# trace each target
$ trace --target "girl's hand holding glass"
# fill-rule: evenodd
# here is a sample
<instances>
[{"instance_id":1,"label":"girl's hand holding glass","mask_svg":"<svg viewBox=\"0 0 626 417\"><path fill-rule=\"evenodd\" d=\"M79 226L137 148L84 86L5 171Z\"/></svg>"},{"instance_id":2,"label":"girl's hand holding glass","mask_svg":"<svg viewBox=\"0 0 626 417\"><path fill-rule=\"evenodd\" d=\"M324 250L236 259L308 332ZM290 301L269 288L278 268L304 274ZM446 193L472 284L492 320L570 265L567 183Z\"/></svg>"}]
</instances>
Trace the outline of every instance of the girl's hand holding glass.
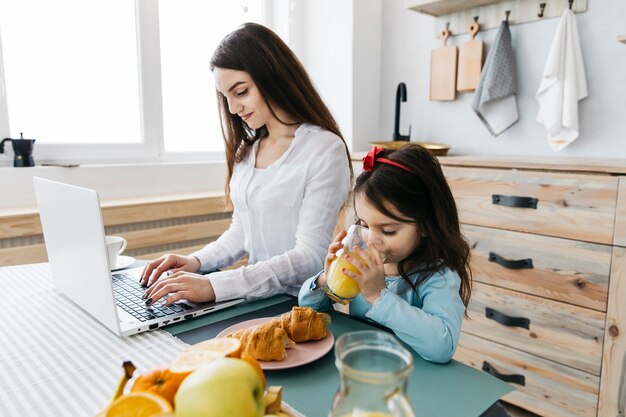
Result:
<instances>
[{"instance_id":1,"label":"girl's hand holding glass","mask_svg":"<svg viewBox=\"0 0 626 417\"><path fill-rule=\"evenodd\" d=\"M346 255L346 261L355 268L359 272L353 272L352 268L344 268L341 272L356 283L363 297L368 303L373 305L380 295L380 293L386 286L383 256L374 245L365 250L357 246L353 248L355 255L351 254Z\"/></svg>"},{"instance_id":2,"label":"girl's hand holding glass","mask_svg":"<svg viewBox=\"0 0 626 417\"><path fill-rule=\"evenodd\" d=\"M333 301L343 304L349 304L361 291L368 302L376 300L381 290L385 287L383 263L388 253L388 246L382 237L376 235L364 226L351 225L340 244L334 242L329 248L329 253L326 259L324 290ZM342 233L336 237L341 240Z\"/></svg>"}]
</instances>

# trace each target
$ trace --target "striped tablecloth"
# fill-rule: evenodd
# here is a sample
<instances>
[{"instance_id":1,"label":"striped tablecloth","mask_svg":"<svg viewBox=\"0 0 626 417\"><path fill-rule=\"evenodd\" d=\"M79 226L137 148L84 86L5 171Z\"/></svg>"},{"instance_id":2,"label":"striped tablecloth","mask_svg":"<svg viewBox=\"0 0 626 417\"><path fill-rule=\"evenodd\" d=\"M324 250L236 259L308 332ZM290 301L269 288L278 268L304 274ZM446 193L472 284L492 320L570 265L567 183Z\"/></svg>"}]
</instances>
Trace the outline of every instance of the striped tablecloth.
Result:
<instances>
[{"instance_id":1,"label":"striped tablecloth","mask_svg":"<svg viewBox=\"0 0 626 417\"><path fill-rule=\"evenodd\" d=\"M16 416L20 417L49 416L93 416L110 401L122 373L121 363L125 360L132 360L139 373L168 363L176 354L188 346L166 332L159 330L123 338L118 337L90 316L54 290L48 264L0 267L0 413L1 417Z\"/></svg>"}]
</instances>

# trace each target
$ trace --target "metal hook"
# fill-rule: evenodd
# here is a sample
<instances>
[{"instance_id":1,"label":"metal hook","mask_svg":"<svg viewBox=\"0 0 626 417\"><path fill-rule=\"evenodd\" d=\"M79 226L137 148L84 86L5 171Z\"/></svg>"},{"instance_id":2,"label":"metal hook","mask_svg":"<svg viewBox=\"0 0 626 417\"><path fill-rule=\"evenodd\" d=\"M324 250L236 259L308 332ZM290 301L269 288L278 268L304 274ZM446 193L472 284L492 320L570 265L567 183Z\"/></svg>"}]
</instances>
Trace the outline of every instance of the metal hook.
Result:
<instances>
[{"instance_id":1,"label":"metal hook","mask_svg":"<svg viewBox=\"0 0 626 417\"><path fill-rule=\"evenodd\" d=\"M477 24L479 17L480 16L474 16L473 18L474 22L476 22Z\"/></svg>"},{"instance_id":2,"label":"metal hook","mask_svg":"<svg viewBox=\"0 0 626 417\"><path fill-rule=\"evenodd\" d=\"M505 11L506 19L507 24L509 20L510 10L506 10L508 11Z\"/></svg>"},{"instance_id":3,"label":"metal hook","mask_svg":"<svg viewBox=\"0 0 626 417\"><path fill-rule=\"evenodd\" d=\"M446 22L445 27L446 25L446 31L449 31L450 22Z\"/></svg>"},{"instance_id":4,"label":"metal hook","mask_svg":"<svg viewBox=\"0 0 626 417\"><path fill-rule=\"evenodd\" d=\"M574 0L568 0L569 4L569 9L572 10L572 8Z\"/></svg>"},{"instance_id":5,"label":"metal hook","mask_svg":"<svg viewBox=\"0 0 626 417\"><path fill-rule=\"evenodd\" d=\"M540 12L537 16L540 18L542 18L544 16L544 12L546 5L546 3L540 3Z\"/></svg>"}]
</instances>

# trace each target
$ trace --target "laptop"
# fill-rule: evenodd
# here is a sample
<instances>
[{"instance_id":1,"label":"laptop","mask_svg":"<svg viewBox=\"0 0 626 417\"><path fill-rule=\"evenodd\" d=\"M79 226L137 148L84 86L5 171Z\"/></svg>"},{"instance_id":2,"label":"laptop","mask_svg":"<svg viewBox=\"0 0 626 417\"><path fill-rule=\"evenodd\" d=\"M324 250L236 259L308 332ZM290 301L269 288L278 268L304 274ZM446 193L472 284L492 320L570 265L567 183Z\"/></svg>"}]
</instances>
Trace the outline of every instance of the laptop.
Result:
<instances>
[{"instance_id":1,"label":"laptop","mask_svg":"<svg viewBox=\"0 0 626 417\"><path fill-rule=\"evenodd\" d=\"M142 296L146 289L138 283L143 267L111 272L109 268L104 229L98 194L93 190L40 178L34 177L34 186L50 268L56 289L113 332L121 336L126 336L154 329L226 308L244 301L243 299L197 304L182 300L167 308L162 300L147 308Z\"/></svg>"}]
</instances>

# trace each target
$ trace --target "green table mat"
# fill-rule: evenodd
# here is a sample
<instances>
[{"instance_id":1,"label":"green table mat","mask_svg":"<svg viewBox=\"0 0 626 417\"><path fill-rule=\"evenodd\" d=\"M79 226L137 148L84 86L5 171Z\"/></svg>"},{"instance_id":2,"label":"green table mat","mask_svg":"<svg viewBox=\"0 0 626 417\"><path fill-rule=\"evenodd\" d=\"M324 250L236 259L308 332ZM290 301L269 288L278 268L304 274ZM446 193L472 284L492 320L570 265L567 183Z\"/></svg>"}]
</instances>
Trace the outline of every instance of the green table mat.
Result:
<instances>
[{"instance_id":1,"label":"green table mat","mask_svg":"<svg viewBox=\"0 0 626 417\"><path fill-rule=\"evenodd\" d=\"M415 367L408 383L408 395L416 417L478 417L501 397L512 390L511 386L483 372L454 361L444 365L429 363L414 353ZM285 401L307 417L326 417L331 407L332 402L339 385L339 375L334 362L334 353L332 349L328 354L313 363L292 369L276 371L266 371L268 385L283 385L283 397ZM339 314L332 314L331 331L336 338L345 333L353 331L378 329L372 326Z\"/></svg>"},{"instance_id":2,"label":"green table mat","mask_svg":"<svg viewBox=\"0 0 626 417\"><path fill-rule=\"evenodd\" d=\"M268 299L262 299L249 302L244 302L228 308L188 320L167 326L162 329L175 336L181 333L200 328L254 311L259 310L277 304L289 301L290 297L283 295L278 295Z\"/></svg>"}]
</instances>

